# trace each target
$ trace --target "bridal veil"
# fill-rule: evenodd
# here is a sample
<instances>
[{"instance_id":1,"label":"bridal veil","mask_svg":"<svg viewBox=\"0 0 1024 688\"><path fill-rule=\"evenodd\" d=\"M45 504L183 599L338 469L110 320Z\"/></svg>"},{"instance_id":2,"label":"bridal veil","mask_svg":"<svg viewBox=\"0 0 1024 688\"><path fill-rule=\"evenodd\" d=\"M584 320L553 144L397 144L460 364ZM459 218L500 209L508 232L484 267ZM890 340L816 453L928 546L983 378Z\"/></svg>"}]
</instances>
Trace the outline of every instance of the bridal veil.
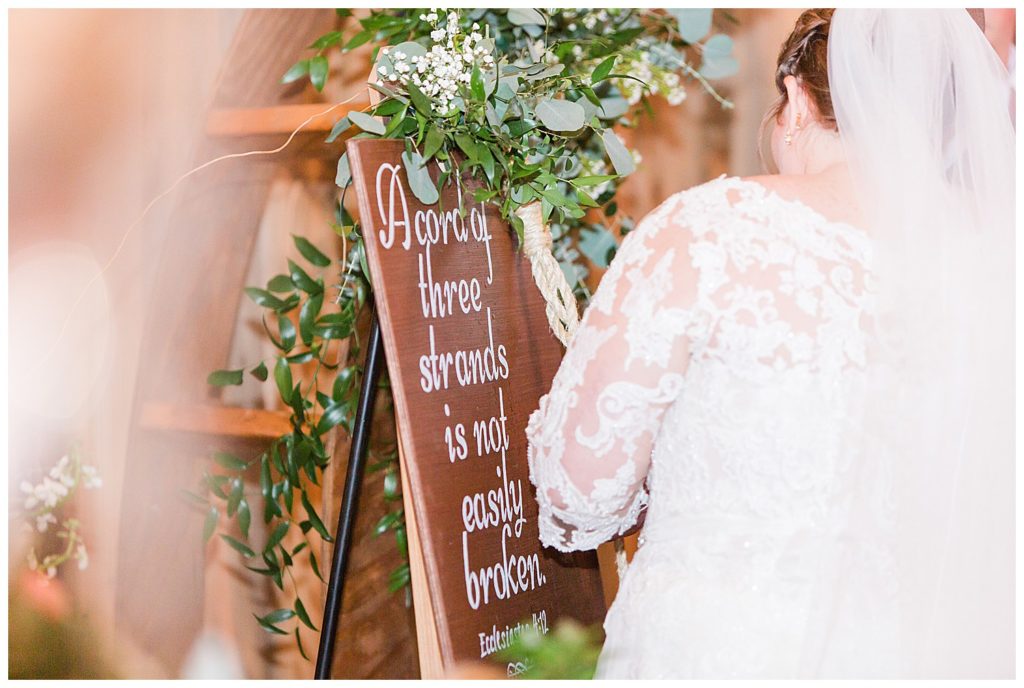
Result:
<instances>
[{"instance_id":1,"label":"bridal veil","mask_svg":"<svg viewBox=\"0 0 1024 688\"><path fill-rule=\"evenodd\" d=\"M829 81L840 136L868 217L866 225L874 244L873 281L876 295L875 344L870 354L864 404L850 419L843 445L857 471L849 492L849 515L831 571L822 577L815 614L807 628L802 661L803 674L814 677L840 670L830 663L863 615L858 604L865 586L889 585L898 610L899 625L893 634L893 673L907 677L1012 677L1014 673L1014 211L1015 137L1004 93L1005 70L979 28L964 10L838 10L833 15L828 48ZM871 584L859 579L858 559L870 551L887 553Z\"/></svg>"}]
</instances>

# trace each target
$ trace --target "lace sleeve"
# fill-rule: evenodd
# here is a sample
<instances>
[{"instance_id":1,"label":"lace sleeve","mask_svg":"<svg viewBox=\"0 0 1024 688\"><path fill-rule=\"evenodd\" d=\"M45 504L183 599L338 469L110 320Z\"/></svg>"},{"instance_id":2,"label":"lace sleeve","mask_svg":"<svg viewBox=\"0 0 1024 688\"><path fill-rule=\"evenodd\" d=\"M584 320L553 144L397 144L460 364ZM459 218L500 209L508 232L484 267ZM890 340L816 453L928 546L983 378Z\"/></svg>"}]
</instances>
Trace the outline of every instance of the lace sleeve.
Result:
<instances>
[{"instance_id":1,"label":"lace sleeve","mask_svg":"<svg viewBox=\"0 0 1024 688\"><path fill-rule=\"evenodd\" d=\"M648 471L653 444L665 412L680 394L691 344L704 328L703 320L691 305L695 302L697 279L688 251L689 232L680 219L681 194L675 194L649 213L626 238L603 278L553 380L551 391L540 399L540 406L530 417L527 430L530 479L537 489L541 542L562 551L591 549L631 528L649 498L642 486Z\"/></svg>"}]
</instances>

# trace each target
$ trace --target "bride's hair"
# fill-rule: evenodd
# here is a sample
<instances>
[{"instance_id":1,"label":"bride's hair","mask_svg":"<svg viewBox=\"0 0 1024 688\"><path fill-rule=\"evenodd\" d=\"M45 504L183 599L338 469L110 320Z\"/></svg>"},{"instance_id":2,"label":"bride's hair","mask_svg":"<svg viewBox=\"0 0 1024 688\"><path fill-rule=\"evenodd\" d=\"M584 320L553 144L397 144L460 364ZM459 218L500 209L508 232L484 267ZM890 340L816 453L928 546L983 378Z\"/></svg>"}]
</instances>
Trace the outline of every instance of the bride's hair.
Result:
<instances>
[{"instance_id":1,"label":"bride's hair","mask_svg":"<svg viewBox=\"0 0 1024 688\"><path fill-rule=\"evenodd\" d=\"M785 77L792 75L801 83L815 107L819 123L827 129L837 129L828 81L827 44L833 9L810 9L800 15L791 34L783 44L778 57L775 82L780 95L769 111L768 116L778 118L787 102L788 98L784 82Z\"/></svg>"},{"instance_id":2,"label":"bride's hair","mask_svg":"<svg viewBox=\"0 0 1024 688\"><path fill-rule=\"evenodd\" d=\"M793 76L801 83L812 102L820 125L831 130L837 129L828 80L827 44L833 9L810 9L800 15L791 33L782 46L778 57L775 82L780 95L764 116L760 130L760 140L764 141L765 133L769 125L778 121L788 101L788 97L784 82L786 76Z\"/></svg>"}]
</instances>

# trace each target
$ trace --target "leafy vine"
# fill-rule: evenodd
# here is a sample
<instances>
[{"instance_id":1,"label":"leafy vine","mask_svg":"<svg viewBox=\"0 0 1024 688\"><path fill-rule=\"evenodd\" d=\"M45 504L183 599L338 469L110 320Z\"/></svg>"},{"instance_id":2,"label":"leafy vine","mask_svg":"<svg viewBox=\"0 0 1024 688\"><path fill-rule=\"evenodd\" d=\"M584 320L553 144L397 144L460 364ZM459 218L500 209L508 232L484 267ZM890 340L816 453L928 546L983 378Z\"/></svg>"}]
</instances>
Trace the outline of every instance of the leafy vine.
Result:
<instances>
[{"instance_id":1,"label":"leafy vine","mask_svg":"<svg viewBox=\"0 0 1024 688\"><path fill-rule=\"evenodd\" d=\"M371 10L348 40L339 29L325 34L308 47L315 54L294 64L283 77L284 83L306 78L318 92L329 80L328 50L348 52L373 40L376 83L368 83L382 97L368 112L352 111L338 121L325 141L330 146L344 134L354 138L393 138L405 141L404 162L411 190L423 204L438 203L439 189L465 173L480 181L474 200L494 202L522 241L523 223L516 210L538 202L555 241L555 255L578 295L587 300L588 261L601 269L609 264L620 236L631 230L633 221L619 213L615 199L619 183L635 169L638 158L622 141L612 126L635 127L639 104L650 113L649 96L662 93L674 106L687 98L682 78L694 80L724 107L732 107L708 82L737 70L729 37L712 33L712 10L588 9L550 10L484 8L449 12L430 9ZM224 531L219 536L245 559L262 563L247 568L270 579L281 591L294 566L306 563L323 580L317 556L308 538L290 549L282 544L293 527L331 542L332 536L309 496L329 463L330 432L351 432L363 370L357 324L368 309L371 287L359 225L344 209L352 179L346 153L339 155L336 181L341 190L333 227L345 245L339 265L301 236L292 237L306 265L289 260L287 273L274 276L264 288L246 287L246 295L265 310L262 326L277 352L272 361L261 361L247 371L262 383L272 376L293 428L256 457L244 459L222 452L213 457L219 468L204 474L205 495L192 495L206 510L205 538L213 537L223 514L236 522L240 539ZM385 499L395 504L376 524L376 533L392 532L405 562L390 575L389 590L409 590L408 542L401 496L395 443L377 442L368 470L383 472ZM269 633L288 634L281 624L297 618L293 632L304 657L300 627L317 632L297 592L292 605L255 618ZM214 386L242 384L245 369L212 372L207 381ZM258 510L270 535L261 546L249 538L253 508ZM250 505L245 493L246 472L259 472L260 504ZM315 368L305 386L292 369L313 362ZM318 386L322 370L337 373L329 390ZM442 170L436 185L426 170L434 160ZM386 375L381 384L388 404L390 396ZM339 16L354 20L350 10L337 10Z\"/></svg>"}]
</instances>

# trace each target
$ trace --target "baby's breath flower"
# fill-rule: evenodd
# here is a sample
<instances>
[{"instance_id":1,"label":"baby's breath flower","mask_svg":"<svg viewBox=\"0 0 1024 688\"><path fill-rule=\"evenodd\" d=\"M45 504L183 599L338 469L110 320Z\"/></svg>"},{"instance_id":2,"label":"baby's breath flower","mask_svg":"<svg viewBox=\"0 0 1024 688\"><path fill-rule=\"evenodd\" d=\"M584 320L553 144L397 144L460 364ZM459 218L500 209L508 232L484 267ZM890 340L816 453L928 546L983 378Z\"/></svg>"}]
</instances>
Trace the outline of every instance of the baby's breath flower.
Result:
<instances>
[{"instance_id":1,"label":"baby's breath flower","mask_svg":"<svg viewBox=\"0 0 1024 688\"><path fill-rule=\"evenodd\" d=\"M59 552L47 555L40 562L34 548L30 549L26 559L29 569L43 571L49 577L55 577L58 566L73 558L78 561L79 568L84 569L88 564L88 556L83 539L79 533L80 523L76 518L58 519L59 509L65 499L80 487L87 489L100 487L102 483L95 467L82 464L76 454L72 457L65 455L59 460L37 486L25 480L18 486L26 496L23 524L30 532L47 533L51 526L61 525L56 534L59 539L66 541L64 548Z\"/></svg>"},{"instance_id":2,"label":"baby's breath flower","mask_svg":"<svg viewBox=\"0 0 1024 688\"><path fill-rule=\"evenodd\" d=\"M435 15L427 14L423 17L435 27L429 35L433 43L424 56L413 56L406 62L407 56L397 51L390 56L394 72L380 72L388 81L396 81L403 85L414 84L428 96L441 114L447 114L458 96L460 85L470 83L474 65L479 65L484 70L493 68L494 60L484 36L478 31L480 24L474 23L469 35L460 35L458 14L453 11L447 14L445 27L440 26Z\"/></svg>"},{"instance_id":3,"label":"baby's breath flower","mask_svg":"<svg viewBox=\"0 0 1024 688\"><path fill-rule=\"evenodd\" d=\"M36 517L36 530L41 533L47 532L49 524L54 524L58 521L52 512L46 512Z\"/></svg>"}]
</instances>

